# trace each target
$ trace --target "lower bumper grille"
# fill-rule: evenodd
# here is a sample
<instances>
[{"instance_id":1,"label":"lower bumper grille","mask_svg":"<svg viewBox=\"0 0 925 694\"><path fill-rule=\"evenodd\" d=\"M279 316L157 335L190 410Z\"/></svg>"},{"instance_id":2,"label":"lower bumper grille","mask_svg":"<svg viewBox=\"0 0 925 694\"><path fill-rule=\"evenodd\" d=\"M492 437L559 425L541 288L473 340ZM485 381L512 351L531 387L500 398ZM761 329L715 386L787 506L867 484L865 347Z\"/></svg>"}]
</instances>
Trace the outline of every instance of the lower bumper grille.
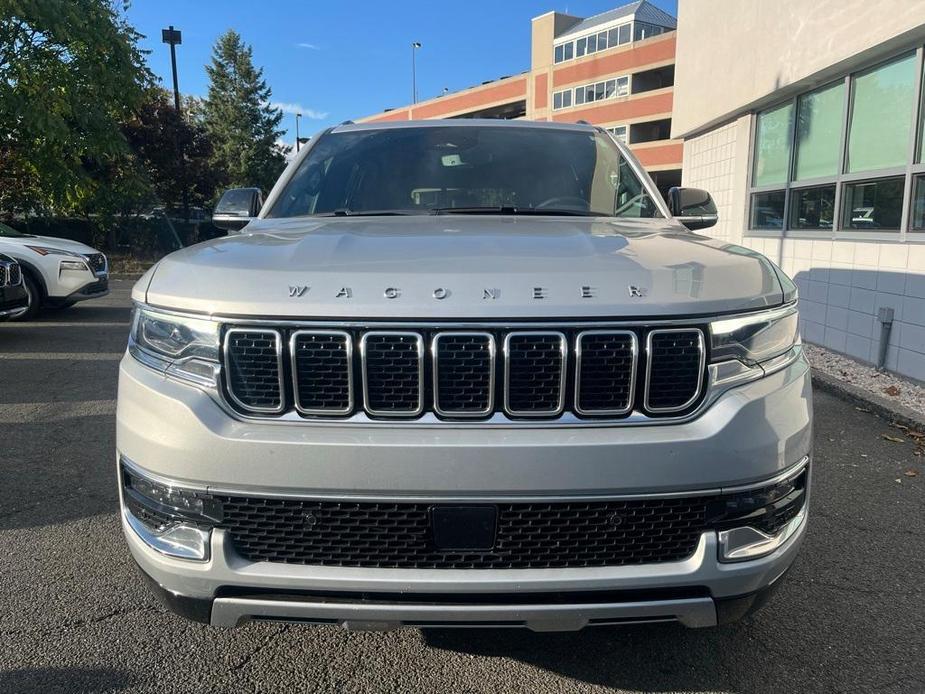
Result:
<instances>
[{"instance_id":1,"label":"lower bumper grille","mask_svg":"<svg viewBox=\"0 0 925 694\"><path fill-rule=\"evenodd\" d=\"M794 478L756 490L734 494L636 500L505 503L490 505L497 513L495 543L489 550L446 550L435 545L431 520L433 509L442 505L426 503L348 502L230 496L215 496L223 511L219 526L227 530L238 553L247 560L309 565L376 568L461 569L523 569L603 567L680 561L692 555L704 531L748 524L772 534L785 525L804 504L807 475L806 468Z\"/></svg>"}]
</instances>

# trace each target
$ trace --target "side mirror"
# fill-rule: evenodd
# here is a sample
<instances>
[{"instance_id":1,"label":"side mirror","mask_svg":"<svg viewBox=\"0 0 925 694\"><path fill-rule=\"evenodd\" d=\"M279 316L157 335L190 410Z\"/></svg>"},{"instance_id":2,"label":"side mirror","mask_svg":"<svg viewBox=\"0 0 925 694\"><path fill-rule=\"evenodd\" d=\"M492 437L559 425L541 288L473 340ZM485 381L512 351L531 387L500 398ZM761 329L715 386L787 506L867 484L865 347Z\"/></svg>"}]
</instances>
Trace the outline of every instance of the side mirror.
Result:
<instances>
[{"instance_id":1,"label":"side mirror","mask_svg":"<svg viewBox=\"0 0 925 694\"><path fill-rule=\"evenodd\" d=\"M259 214L263 201L262 191L258 188L238 188L226 190L214 210L211 222L217 227L230 232L235 232L240 230Z\"/></svg>"},{"instance_id":2,"label":"side mirror","mask_svg":"<svg viewBox=\"0 0 925 694\"><path fill-rule=\"evenodd\" d=\"M668 204L669 210L676 220L692 231L712 227L718 222L717 208L709 193L703 190L694 188L672 187L668 194Z\"/></svg>"}]
</instances>

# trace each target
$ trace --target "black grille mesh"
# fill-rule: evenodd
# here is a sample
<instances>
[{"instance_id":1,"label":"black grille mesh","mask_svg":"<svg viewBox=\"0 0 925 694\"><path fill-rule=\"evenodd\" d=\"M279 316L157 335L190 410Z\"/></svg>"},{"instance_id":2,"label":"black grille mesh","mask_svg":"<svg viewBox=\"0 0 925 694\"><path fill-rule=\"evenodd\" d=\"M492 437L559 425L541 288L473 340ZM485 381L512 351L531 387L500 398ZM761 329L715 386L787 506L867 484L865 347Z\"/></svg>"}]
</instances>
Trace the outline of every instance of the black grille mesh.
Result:
<instances>
[{"instance_id":1,"label":"black grille mesh","mask_svg":"<svg viewBox=\"0 0 925 694\"><path fill-rule=\"evenodd\" d=\"M436 342L437 377L435 390L437 402L441 411L447 413L465 414L482 413L489 409L492 401L492 362L491 337L486 335L442 334Z\"/></svg>"},{"instance_id":2,"label":"black grille mesh","mask_svg":"<svg viewBox=\"0 0 925 694\"><path fill-rule=\"evenodd\" d=\"M577 405L582 412L591 412L626 411L632 403L633 368L633 353L634 335L630 333L588 333L580 336L581 362L578 374Z\"/></svg>"},{"instance_id":3,"label":"black grille mesh","mask_svg":"<svg viewBox=\"0 0 925 694\"><path fill-rule=\"evenodd\" d=\"M366 336L365 347L365 371L367 402L367 408L371 411L400 414L418 411L421 406L421 382L420 377L421 359L419 337L411 334L383 334L371 333Z\"/></svg>"},{"instance_id":4,"label":"black grille mesh","mask_svg":"<svg viewBox=\"0 0 925 694\"><path fill-rule=\"evenodd\" d=\"M85 257L92 271L96 273L101 272L106 269L106 263L105 256L99 252L95 254L87 254Z\"/></svg>"},{"instance_id":5,"label":"black grille mesh","mask_svg":"<svg viewBox=\"0 0 925 694\"><path fill-rule=\"evenodd\" d=\"M302 410L345 412L349 411L351 404L351 394L349 334L344 333L297 333L293 339L293 344L297 403Z\"/></svg>"},{"instance_id":6,"label":"black grille mesh","mask_svg":"<svg viewBox=\"0 0 925 694\"><path fill-rule=\"evenodd\" d=\"M613 566L683 560L692 554L705 527L708 498L593 502L499 504L497 542L492 550L443 550L435 547L431 538L429 504L365 502L361 503L220 497L225 517L220 526L229 529L236 551L249 561L379 568L563 568Z\"/></svg>"},{"instance_id":7,"label":"black grille mesh","mask_svg":"<svg viewBox=\"0 0 925 694\"><path fill-rule=\"evenodd\" d=\"M13 263L8 266L8 284L11 286L16 286L20 284L21 280L21 269L18 263Z\"/></svg>"},{"instance_id":8,"label":"black grille mesh","mask_svg":"<svg viewBox=\"0 0 925 694\"><path fill-rule=\"evenodd\" d=\"M227 334L227 357L228 387L232 394L246 407L260 409L277 409L281 404L280 376L278 358L278 347L279 335L273 331L258 330L248 331L236 331Z\"/></svg>"},{"instance_id":9,"label":"black grille mesh","mask_svg":"<svg viewBox=\"0 0 925 694\"><path fill-rule=\"evenodd\" d=\"M697 330L682 330L684 331L655 332L651 334L650 363L647 406L652 409L671 409L683 407L697 394L702 370L701 332Z\"/></svg>"},{"instance_id":10,"label":"black grille mesh","mask_svg":"<svg viewBox=\"0 0 925 694\"><path fill-rule=\"evenodd\" d=\"M515 334L509 336L506 362L508 385L508 407L510 411L518 413L533 413L554 412L558 410L563 388L563 371L562 336L554 333L536 334Z\"/></svg>"}]
</instances>

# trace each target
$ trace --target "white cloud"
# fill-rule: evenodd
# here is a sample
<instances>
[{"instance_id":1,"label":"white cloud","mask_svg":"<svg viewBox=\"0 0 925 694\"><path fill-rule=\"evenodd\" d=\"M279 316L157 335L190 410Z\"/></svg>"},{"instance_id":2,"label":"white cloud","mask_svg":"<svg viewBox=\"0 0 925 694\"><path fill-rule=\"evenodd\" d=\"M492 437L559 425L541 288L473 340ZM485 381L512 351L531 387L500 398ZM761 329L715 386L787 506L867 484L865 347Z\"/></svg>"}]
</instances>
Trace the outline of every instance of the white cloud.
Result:
<instances>
[{"instance_id":1,"label":"white cloud","mask_svg":"<svg viewBox=\"0 0 925 694\"><path fill-rule=\"evenodd\" d=\"M328 115L328 113L305 107L298 103L278 102L273 102L269 105L273 108L277 108L285 113L292 114L301 113L305 118L317 120L325 119Z\"/></svg>"},{"instance_id":2,"label":"white cloud","mask_svg":"<svg viewBox=\"0 0 925 694\"><path fill-rule=\"evenodd\" d=\"M311 43L300 42L296 44L297 47L304 48L312 50L321 50L319 46Z\"/></svg>"},{"instance_id":3,"label":"white cloud","mask_svg":"<svg viewBox=\"0 0 925 694\"><path fill-rule=\"evenodd\" d=\"M295 157L296 153L295 147L291 144L283 140L279 139L275 143L279 150L285 153L284 155L287 163Z\"/></svg>"}]
</instances>

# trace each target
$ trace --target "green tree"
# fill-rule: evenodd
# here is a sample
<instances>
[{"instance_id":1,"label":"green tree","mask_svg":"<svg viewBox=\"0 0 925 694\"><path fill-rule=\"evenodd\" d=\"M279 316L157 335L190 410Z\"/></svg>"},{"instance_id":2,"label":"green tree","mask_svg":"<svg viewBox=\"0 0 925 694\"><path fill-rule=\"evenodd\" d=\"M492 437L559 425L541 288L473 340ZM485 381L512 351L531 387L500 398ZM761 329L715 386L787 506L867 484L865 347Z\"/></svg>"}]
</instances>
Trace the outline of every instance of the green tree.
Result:
<instances>
[{"instance_id":1,"label":"green tree","mask_svg":"<svg viewBox=\"0 0 925 694\"><path fill-rule=\"evenodd\" d=\"M210 81L207 97L203 105L203 120L213 145L213 163L222 175L226 186L257 186L268 192L284 168L286 151L276 144L283 132L279 127L283 113L270 105L271 90L264 79L262 70L254 67L252 50L235 31L229 30L218 39L214 47L211 65L206 66Z\"/></svg>"},{"instance_id":2,"label":"green tree","mask_svg":"<svg viewBox=\"0 0 925 694\"><path fill-rule=\"evenodd\" d=\"M215 197L220 181L216 168L212 165L213 151L211 140L202 121L196 118L197 100L191 97L185 98L181 114L177 114L170 93L158 88L150 90L146 100L137 110L133 118L123 125L123 131L146 181L150 184L159 202L168 207L178 208L182 202L184 179L190 205L206 205ZM181 167L178 146L184 154L185 172Z\"/></svg>"},{"instance_id":3,"label":"green tree","mask_svg":"<svg viewBox=\"0 0 925 694\"><path fill-rule=\"evenodd\" d=\"M53 209L58 212L81 213L115 211L125 206L125 194L134 200L144 195L143 185L137 178L126 143L119 126L141 102L152 79L137 43L140 36L126 21L121 11L109 0L0 0L0 214L7 215L39 209Z\"/></svg>"}]
</instances>

